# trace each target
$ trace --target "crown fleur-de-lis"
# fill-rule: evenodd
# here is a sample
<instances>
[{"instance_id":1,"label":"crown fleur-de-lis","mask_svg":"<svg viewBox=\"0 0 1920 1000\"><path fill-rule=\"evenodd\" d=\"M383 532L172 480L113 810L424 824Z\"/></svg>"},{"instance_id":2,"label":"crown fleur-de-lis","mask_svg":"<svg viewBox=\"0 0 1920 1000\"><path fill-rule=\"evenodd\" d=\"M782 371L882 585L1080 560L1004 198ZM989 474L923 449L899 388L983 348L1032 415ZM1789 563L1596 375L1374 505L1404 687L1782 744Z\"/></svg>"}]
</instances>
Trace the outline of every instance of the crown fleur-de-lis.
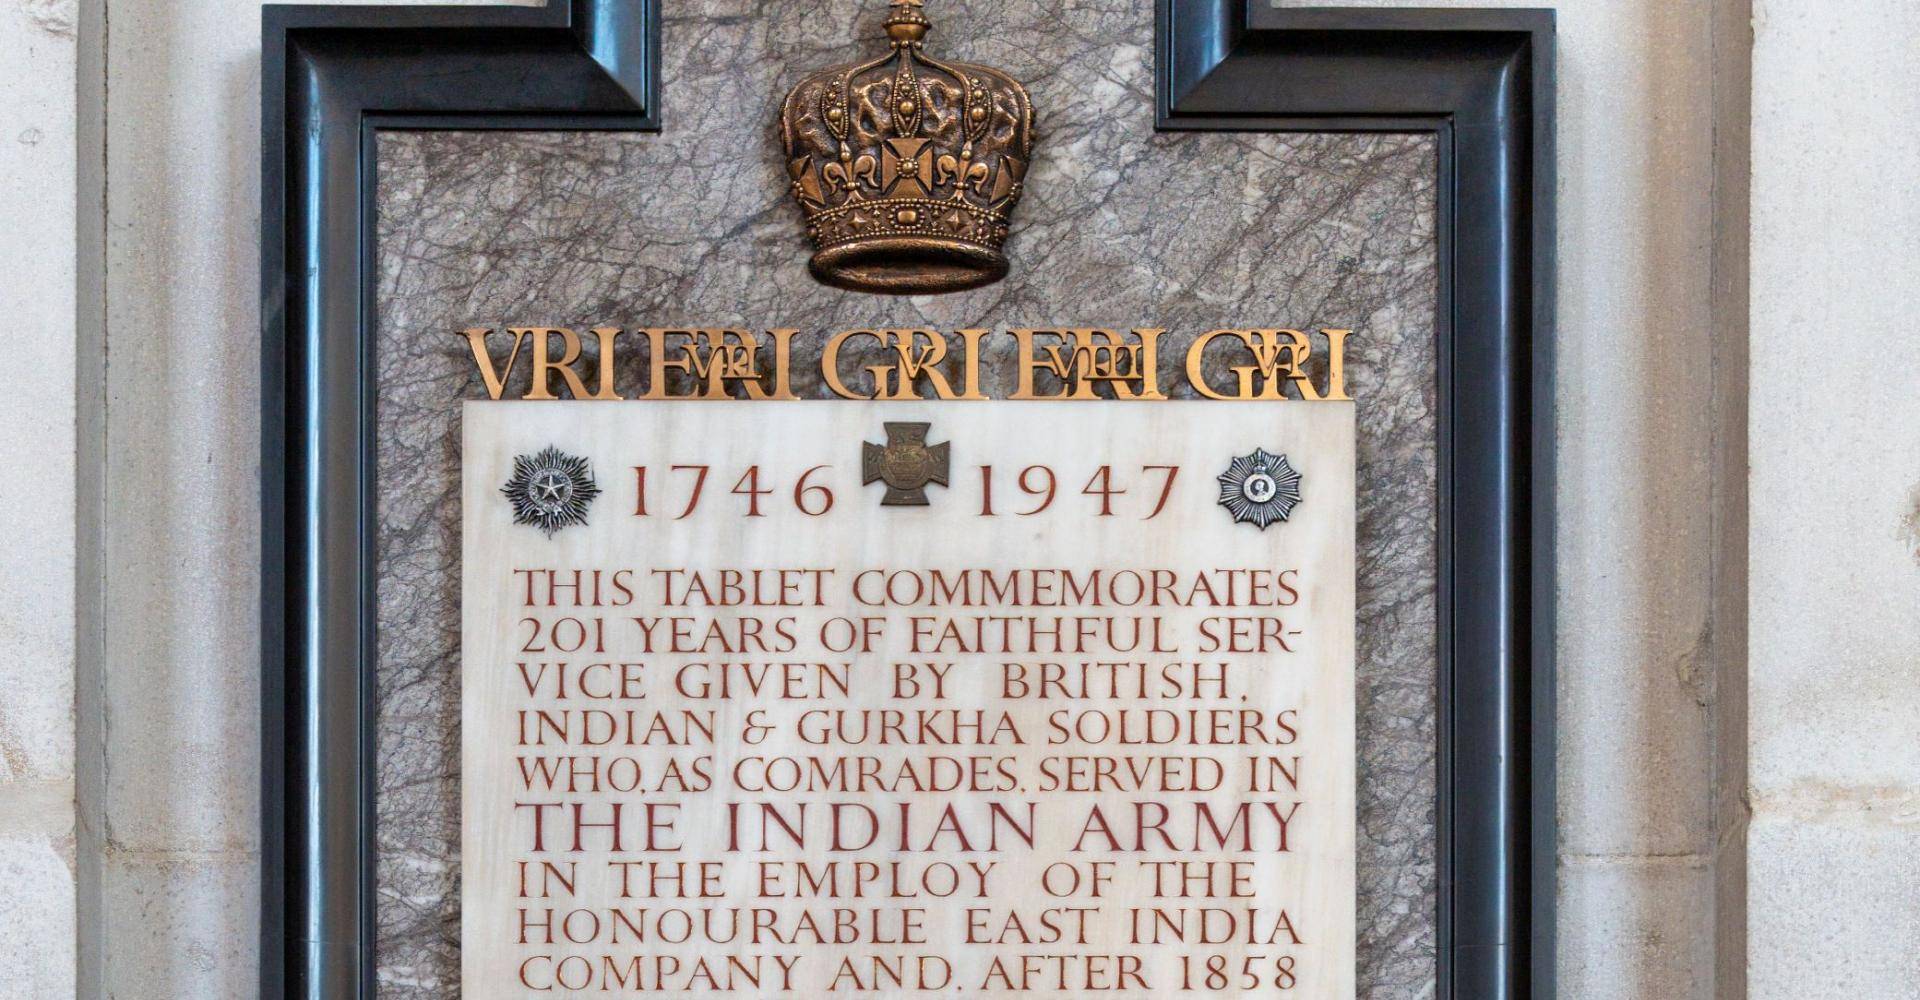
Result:
<instances>
[{"instance_id":1,"label":"crown fleur-de-lis","mask_svg":"<svg viewBox=\"0 0 1920 1000\"><path fill-rule=\"evenodd\" d=\"M782 107L781 132L791 190L803 210L816 250L810 267L817 278L831 285L869 292L923 294L976 288L1002 279L1010 267L1003 250L1013 210L1021 198L1034 144L1033 109L1029 92L1008 74L992 68L944 61L925 52L925 41L932 28L923 0L890 0L884 27L891 46L883 56L813 74L796 86Z\"/></svg>"}]
</instances>

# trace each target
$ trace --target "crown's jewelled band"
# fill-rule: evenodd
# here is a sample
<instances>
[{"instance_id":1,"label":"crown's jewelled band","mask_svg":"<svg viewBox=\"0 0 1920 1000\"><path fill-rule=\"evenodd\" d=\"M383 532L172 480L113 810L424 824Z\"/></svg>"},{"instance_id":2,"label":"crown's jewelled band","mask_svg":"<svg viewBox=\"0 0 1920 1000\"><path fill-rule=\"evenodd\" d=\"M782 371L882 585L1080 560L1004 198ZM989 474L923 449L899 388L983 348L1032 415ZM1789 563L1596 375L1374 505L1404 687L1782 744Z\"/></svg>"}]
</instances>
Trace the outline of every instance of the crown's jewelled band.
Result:
<instances>
[{"instance_id":1,"label":"crown's jewelled band","mask_svg":"<svg viewBox=\"0 0 1920 1000\"><path fill-rule=\"evenodd\" d=\"M1008 216L961 201L922 199L881 199L855 202L819 211L809 217L809 231L817 246L823 249L871 238L903 236L923 236L963 242L991 250L999 250L1004 244L1007 234ZM955 229L950 220L954 212L964 213L969 217L966 229ZM852 222L852 216L869 213L870 219L857 225Z\"/></svg>"}]
</instances>

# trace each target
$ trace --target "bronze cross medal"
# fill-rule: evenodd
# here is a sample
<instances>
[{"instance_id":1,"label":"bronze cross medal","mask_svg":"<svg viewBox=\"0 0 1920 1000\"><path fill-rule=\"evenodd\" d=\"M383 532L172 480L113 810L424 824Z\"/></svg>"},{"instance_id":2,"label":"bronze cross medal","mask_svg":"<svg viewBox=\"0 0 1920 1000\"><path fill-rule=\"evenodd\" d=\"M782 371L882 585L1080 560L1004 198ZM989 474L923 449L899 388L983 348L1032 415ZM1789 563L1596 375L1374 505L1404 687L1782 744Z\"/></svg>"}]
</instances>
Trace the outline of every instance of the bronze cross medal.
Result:
<instances>
[{"instance_id":1,"label":"bronze cross medal","mask_svg":"<svg viewBox=\"0 0 1920 1000\"><path fill-rule=\"evenodd\" d=\"M863 443L863 483L884 482L887 488L882 507L918 507L930 504L926 488L928 484L949 485L950 443L928 446L929 423L886 423L887 440L885 445Z\"/></svg>"}]
</instances>

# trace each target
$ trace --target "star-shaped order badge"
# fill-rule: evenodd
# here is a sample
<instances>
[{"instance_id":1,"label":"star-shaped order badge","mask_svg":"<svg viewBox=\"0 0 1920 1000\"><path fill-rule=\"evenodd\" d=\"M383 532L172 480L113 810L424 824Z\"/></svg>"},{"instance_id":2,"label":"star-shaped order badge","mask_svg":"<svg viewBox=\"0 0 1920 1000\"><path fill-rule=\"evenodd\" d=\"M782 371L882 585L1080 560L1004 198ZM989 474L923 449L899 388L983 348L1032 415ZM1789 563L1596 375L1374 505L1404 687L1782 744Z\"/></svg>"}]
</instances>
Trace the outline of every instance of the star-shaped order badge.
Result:
<instances>
[{"instance_id":1,"label":"star-shaped order badge","mask_svg":"<svg viewBox=\"0 0 1920 1000\"><path fill-rule=\"evenodd\" d=\"M513 474L501 490L511 504L515 524L538 527L549 537L567 527L587 524L588 509L600 492L586 459L568 454L550 446L536 454L516 456Z\"/></svg>"},{"instance_id":2,"label":"star-shaped order badge","mask_svg":"<svg viewBox=\"0 0 1920 1000\"><path fill-rule=\"evenodd\" d=\"M1301 474L1293 469L1287 456L1269 454L1260 448L1250 455L1234 458L1227 472L1218 477L1221 488L1220 504L1230 512L1236 523L1251 523L1263 530L1275 522L1285 522L1301 501Z\"/></svg>"}]
</instances>

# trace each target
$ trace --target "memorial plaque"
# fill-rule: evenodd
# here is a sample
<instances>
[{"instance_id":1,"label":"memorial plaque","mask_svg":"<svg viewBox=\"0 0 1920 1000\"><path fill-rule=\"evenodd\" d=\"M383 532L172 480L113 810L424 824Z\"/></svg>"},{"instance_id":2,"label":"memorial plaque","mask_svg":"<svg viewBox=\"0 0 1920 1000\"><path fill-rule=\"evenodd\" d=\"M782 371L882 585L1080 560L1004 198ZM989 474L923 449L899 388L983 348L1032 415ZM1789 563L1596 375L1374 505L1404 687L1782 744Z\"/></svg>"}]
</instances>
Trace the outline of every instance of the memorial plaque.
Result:
<instances>
[{"instance_id":1,"label":"memorial plaque","mask_svg":"<svg viewBox=\"0 0 1920 1000\"><path fill-rule=\"evenodd\" d=\"M545 994L634 996L929 995L1353 997L1355 989L1355 421L1347 402L468 402L463 419L462 997L478 1000Z\"/></svg>"},{"instance_id":2,"label":"memorial plaque","mask_svg":"<svg viewBox=\"0 0 1920 1000\"><path fill-rule=\"evenodd\" d=\"M531 6L277 6L263 10L262 995L387 1000L554 996L1307 996L1377 1000L1553 991L1552 581L1553 25L1550 11L1317 10L1151 0L879 0L823 5L553 0Z\"/></svg>"}]
</instances>

